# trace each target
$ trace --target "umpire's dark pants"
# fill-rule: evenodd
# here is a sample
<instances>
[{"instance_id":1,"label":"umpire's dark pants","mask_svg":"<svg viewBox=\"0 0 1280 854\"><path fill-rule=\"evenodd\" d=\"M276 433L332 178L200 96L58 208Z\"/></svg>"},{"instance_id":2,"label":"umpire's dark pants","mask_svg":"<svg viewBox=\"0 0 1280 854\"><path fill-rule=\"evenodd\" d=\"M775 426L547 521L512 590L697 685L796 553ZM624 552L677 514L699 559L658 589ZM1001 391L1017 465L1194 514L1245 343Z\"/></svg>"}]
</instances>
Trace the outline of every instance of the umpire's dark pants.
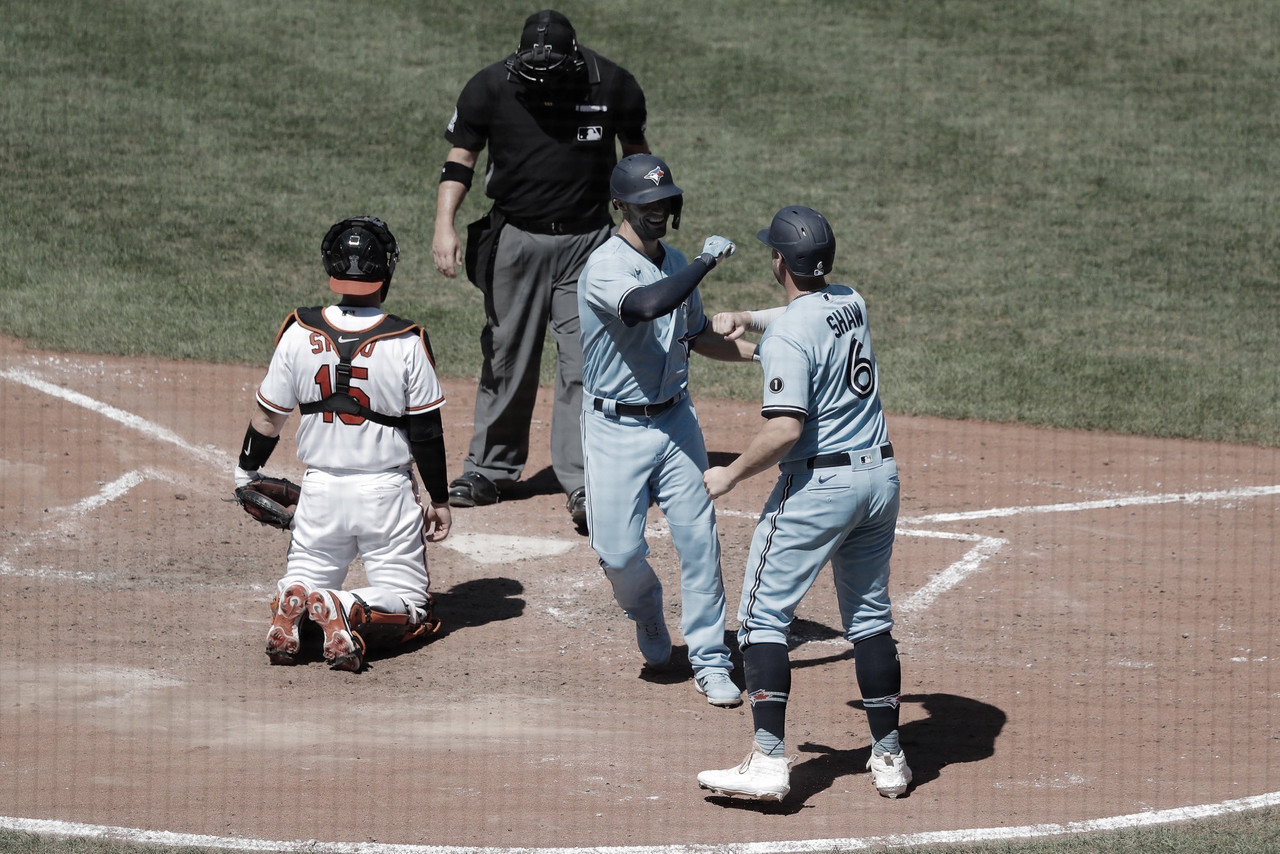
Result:
<instances>
[{"instance_id":1,"label":"umpire's dark pants","mask_svg":"<svg viewBox=\"0 0 1280 854\"><path fill-rule=\"evenodd\" d=\"M584 485L580 427L582 384L582 356L577 298L577 279L590 253L613 233L611 224L584 234L548 235L529 233L508 224L501 231L494 260L491 289L485 294L486 324L481 337L483 365L476 396L473 437L463 471L478 472L502 487L519 480L528 457L530 430L539 379L544 340L548 324L558 347L551 432L551 458L554 472L566 494Z\"/></svg>"}]
</instances>

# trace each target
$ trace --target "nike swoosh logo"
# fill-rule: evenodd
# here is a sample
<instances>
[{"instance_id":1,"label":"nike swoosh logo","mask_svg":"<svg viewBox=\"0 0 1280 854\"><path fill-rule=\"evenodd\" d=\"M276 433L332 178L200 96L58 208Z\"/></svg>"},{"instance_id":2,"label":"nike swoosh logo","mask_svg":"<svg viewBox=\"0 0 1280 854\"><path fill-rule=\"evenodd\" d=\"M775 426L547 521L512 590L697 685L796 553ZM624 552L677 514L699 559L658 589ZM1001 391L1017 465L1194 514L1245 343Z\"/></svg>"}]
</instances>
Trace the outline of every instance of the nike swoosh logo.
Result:
<instances>
[{"instance_id":1,"label":"nike swoosh logo","mask_svg":"<svg viewBox=\"0 0 1280 854\"><path fill-rule=\"evenodd\" d=\"M824 484L835 477L837 476L833 474L834 475L821 476L817 479L819 484Z\"/></svg>"},{"instance_id":2,"label":"nike swoosh logo","mask_svg":"<svg viewBox=\"0 0 1280 854\"><path fill-rule=\"evenodd\" d=\"M354 337L348 338L339 336L338 343L347 343L360 340L358 337Z\"/></svg>"}]
</instances>

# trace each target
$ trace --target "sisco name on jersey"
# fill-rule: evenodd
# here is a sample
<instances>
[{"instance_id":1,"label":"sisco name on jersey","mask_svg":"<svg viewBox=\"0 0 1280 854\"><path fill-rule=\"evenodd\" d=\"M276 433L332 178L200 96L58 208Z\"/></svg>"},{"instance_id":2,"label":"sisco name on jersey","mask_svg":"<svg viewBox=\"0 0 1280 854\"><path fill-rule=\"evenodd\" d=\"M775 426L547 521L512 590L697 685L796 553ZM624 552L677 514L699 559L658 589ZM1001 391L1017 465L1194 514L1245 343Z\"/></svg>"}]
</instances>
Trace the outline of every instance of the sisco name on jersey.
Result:
<instances>
[{"instance_id":1,"label":"sisco name on jersey","mask_svg":"<svg viewBox=\"0 0 1280 854\"><path fill-rule=\"evenodd\" d=\"M309 338L312 348L312 353L317 354L334 351L333 346L328 337L316 332L311 332ZM371 356L377 340L366 343L356 354L367 358Z\"/></svg>"},{"instance_id":2,"label":"sisco name on jersey","mask_svg":"<svg viewBox=\"0 0 1280 854\"><path fill-rule=\"evenodd\" d=\"M838 339L847 331L863 326L865 321L858 305L846 305L827 315L827 324L833 331Z\"/></svg>"}]
</instances>

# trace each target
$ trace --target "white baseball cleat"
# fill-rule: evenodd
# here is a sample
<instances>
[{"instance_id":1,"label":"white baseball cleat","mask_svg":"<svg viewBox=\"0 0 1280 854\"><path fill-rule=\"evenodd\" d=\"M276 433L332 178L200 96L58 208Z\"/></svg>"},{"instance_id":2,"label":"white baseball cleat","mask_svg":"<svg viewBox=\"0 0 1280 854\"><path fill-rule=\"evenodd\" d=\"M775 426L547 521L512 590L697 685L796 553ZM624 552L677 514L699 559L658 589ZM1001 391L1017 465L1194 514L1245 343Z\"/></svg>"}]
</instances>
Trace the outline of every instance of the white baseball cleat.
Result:
<instances>
[{"instance_id":1,"label":"white baseball cleat","mask_svg":"<svg viewBox=\"0 0 1280 854\"><path fill-rule=\"evenodd\" d=\"M789 767L794 758L765 756L754 744L752 751L736 768L704 771L698 774L698 781L701 788L708 789L717 795L738 796L768 801L782 801L790 791L789 776Z\"/></svg>"},{"instance_id":2,"label":"white baseball cleat","mask_svg":"<svg viewBox=\"0 0 1280 854\"><path fill-rule=\"evenodd\" d=\"M266 652L271 664L280 665L294 664L300 648L299 622L306 612L307 587L300 583L294 583L289 585L273 604L273 614L267 638Z\"/></svg>"},{"instance_id":3,"label":"white baseball cleat","mask_svg":"<svg viewBox=\"0 0 1280 854\"><path fill-rule=\"evenodd\" d=\"M742 702L741 691L732 680L727 669L712 667L703 669L695 675L695 689L707 698L708 703L715 706L727 708L738 707Z\"/></svg>"},{"instance_id":4,"label":"white baseball cleat","mask_svg":"<svg viewBox=\"0 0 1280 854\"><path fill-rule=\"evenodd\" d=\"M905 760L905 754L901 751L894 753L886 753L878 756L873 754L868 761L867 767L872 775L872 782L880 795L889 798L896 798L905 793L912 780L912 772Z\"/></svg>"}]
</instances>

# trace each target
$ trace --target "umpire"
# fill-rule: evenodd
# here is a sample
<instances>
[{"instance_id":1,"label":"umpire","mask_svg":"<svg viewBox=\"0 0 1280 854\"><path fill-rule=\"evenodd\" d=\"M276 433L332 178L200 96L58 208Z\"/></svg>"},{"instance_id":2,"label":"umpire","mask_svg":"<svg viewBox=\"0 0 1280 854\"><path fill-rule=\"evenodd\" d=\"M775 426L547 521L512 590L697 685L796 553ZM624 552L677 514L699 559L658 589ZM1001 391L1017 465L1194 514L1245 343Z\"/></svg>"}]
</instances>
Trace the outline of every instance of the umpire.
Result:
<instances>
[{"instance_id":1,"label":"umpire","mask_svg":"<svg viewBox=\"0 0 1280 854\"><path fill-rule=\"evenodd\" d=\"M474 432L461 475L449 485L449 501L454 508L494 504L502 490L520 479L526 463L544 339L548 322L558 347L551 439L552 468L567 496L567 508L578 527L585 526L586 509L581 438L582 355L579 331L577 280L586 258L611 235L609 179L617 158L615 138L624 155L650 152L645 138L646 112L644 93L630 72L578 43L574 29L565 15L546 9L527 18L517 51L480 71L464 86L444 135L451 145L440 175L433 245L434 266L451 279L460 263L485 298L486 323L481 336L483 364L476 394ZM467 229L465 258L455 224L456 214L470 188L479 154L488 145L484 187L493 207Z\"/></svg>"}]
</instances>

